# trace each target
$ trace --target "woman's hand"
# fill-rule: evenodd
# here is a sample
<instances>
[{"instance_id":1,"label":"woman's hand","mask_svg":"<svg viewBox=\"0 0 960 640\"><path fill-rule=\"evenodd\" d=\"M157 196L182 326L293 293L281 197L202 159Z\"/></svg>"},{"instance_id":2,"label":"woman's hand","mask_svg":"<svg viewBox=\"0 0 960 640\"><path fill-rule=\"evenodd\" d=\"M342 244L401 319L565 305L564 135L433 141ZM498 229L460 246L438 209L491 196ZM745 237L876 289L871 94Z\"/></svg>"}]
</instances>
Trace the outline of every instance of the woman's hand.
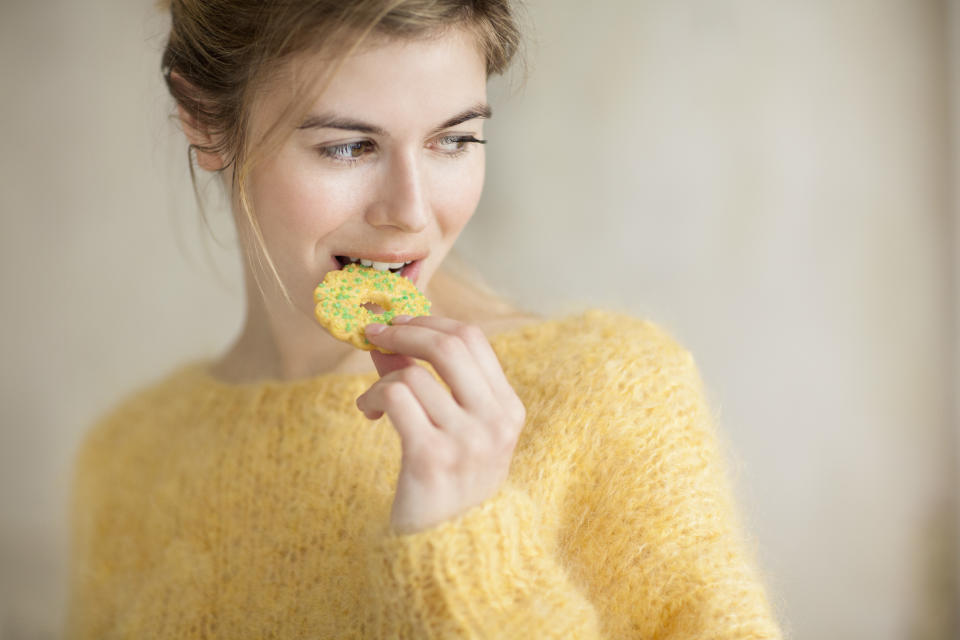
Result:
<instances>
[{"instance_id":1,"label":"woman's hand","mask_svg":"<svg viewBox=\"0 0 960 640\"><path fill-rule=\"evenodd\" d=\"M365 333L370 342L395 353L389 355L374 351L370 352L381 378L357 399L357 407L371 420L387 414L401 437L402 457L397 490L391 513L391 524L397 533L410 533L426 529L458 515L494 495L506 479L513 452L525 420L525 408L509 384L486 337L479 328L442 317L427 316L412 318L397 316L392 326L368 325ZM415 363L414 357L430 363L450 389L451 393L424 367Z\"/></svg>"}]
</instances>

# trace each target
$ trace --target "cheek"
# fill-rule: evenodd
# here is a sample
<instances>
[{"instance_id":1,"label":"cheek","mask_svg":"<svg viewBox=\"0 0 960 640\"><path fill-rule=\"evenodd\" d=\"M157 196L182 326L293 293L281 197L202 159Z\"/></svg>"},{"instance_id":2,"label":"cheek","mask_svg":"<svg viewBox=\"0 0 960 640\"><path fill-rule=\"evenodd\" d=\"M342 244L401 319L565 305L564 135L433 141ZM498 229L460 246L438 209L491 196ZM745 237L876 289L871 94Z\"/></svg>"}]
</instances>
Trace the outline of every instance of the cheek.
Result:
<instances>
[{"instance_id":1,"label":"cheek","mask_svg":"<svg viewBox=\"0 0 960 640\"><path fill-rule=\"evenodd\" d=\"M351 214L357 203L351 194L356 192L335 181L324 180L315 173L277 163L266 167L252 181L252 198L258 221L268 247L276 247L281 251L298 255L311 250L315 243L338 228Z\"/></svg>"},{"instance_id":2,"label":"cheek","mask_svg":"<svg viewBox=\"0 0 960 640\"><path fill-rule=\"evenodd\" d=\"M442 176L436 183L434 206L438 218L437 222L445 234L458 233L467 223L475 211L480 199L484 182L484 166L482 154L476 154L478 158L470 158L468 167L454 167L442 172Z\"/></svg>"}]
</instances>

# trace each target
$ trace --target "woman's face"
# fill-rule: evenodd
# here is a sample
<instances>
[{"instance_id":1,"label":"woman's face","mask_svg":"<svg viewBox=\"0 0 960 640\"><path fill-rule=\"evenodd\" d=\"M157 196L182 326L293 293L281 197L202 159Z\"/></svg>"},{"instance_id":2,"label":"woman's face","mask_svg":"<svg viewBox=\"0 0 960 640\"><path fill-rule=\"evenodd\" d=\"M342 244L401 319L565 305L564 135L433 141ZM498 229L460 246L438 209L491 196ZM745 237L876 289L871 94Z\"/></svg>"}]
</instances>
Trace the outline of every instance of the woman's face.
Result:
<instances>
[{"instance_id":1,"label":"woman's face","mask_svg":"<svg viewBox=\"0 0 960 640\"><path fill-rule=\"evenodd\" d=\"M484 151L481 143L483 118L488 117L485 62L472 37L460 30L440 37L414 40L385 40L348 58L300 125L278 151L255 166L249 180L250 198L267 248L297 307L312 317L313 290L328 271L340 268L344 259L357 258L402 267L402 273L424 289L478 205L484 178ZM266 95L252 115L251 128L270 125L286 104L283 91ZM304 71L323 70L323 57L306 58Z\"/></svg>"}]
</instances>

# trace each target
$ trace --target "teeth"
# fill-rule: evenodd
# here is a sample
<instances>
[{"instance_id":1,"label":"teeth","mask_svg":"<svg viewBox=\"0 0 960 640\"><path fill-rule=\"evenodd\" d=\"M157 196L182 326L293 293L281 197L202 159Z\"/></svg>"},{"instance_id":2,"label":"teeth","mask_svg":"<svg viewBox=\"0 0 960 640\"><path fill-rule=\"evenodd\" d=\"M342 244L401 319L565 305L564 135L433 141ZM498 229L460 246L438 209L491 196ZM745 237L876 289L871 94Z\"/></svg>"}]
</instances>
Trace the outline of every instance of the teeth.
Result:
<instances>
[{"instance_id":1,"label":"teeth","mask_svg":"<svg viewBox=\"0 0 960 640\"><path fill-rule=\"evenodd\" d=\"M349 263L359 263L364 266L371 267L379 271L392 270L399 269L411 263L412 261L390 263L373 261L368 259L348 256Z\"/></svg>"}]
</instances>

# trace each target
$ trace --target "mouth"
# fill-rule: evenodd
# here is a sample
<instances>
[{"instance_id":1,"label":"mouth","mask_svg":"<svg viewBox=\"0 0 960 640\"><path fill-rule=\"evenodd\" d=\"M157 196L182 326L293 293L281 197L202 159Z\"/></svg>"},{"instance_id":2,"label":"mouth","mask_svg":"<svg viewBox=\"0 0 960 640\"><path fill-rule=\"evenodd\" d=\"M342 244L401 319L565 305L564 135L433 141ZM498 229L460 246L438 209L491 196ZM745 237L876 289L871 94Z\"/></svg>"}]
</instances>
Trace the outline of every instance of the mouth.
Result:
<instances>
[{"instance_id":1,"label":"mouth","mask_svg":"<svg viewBox=\"0 0 960 640\"><path fill-rule=\"evenodd\" d=\"M402 262L380 262L367 259L343 256L334 256L342 269L349 264L355 264L359 263L363 266L371 267L379 271L390 271L394 273L400 273L404 267L414 262L413 260Z\"/></svg>"},{"instance_id":2,"label":"mouth","mask_svg":"<svg viewBox=\"0 0 960 640\"><path fill-rule=\"evenodd\" d=\"M333 256L340 269L350 264L358 264L369 267L379 271L388 271L407 278L415 283L419 274L421 265L425 256L421 257L417 257L409 260L398 260L395 262L379 261L363 257L343 256ZM405 256L389 256L395 258L402 258Z\"/></svg>"}]
</instances>

